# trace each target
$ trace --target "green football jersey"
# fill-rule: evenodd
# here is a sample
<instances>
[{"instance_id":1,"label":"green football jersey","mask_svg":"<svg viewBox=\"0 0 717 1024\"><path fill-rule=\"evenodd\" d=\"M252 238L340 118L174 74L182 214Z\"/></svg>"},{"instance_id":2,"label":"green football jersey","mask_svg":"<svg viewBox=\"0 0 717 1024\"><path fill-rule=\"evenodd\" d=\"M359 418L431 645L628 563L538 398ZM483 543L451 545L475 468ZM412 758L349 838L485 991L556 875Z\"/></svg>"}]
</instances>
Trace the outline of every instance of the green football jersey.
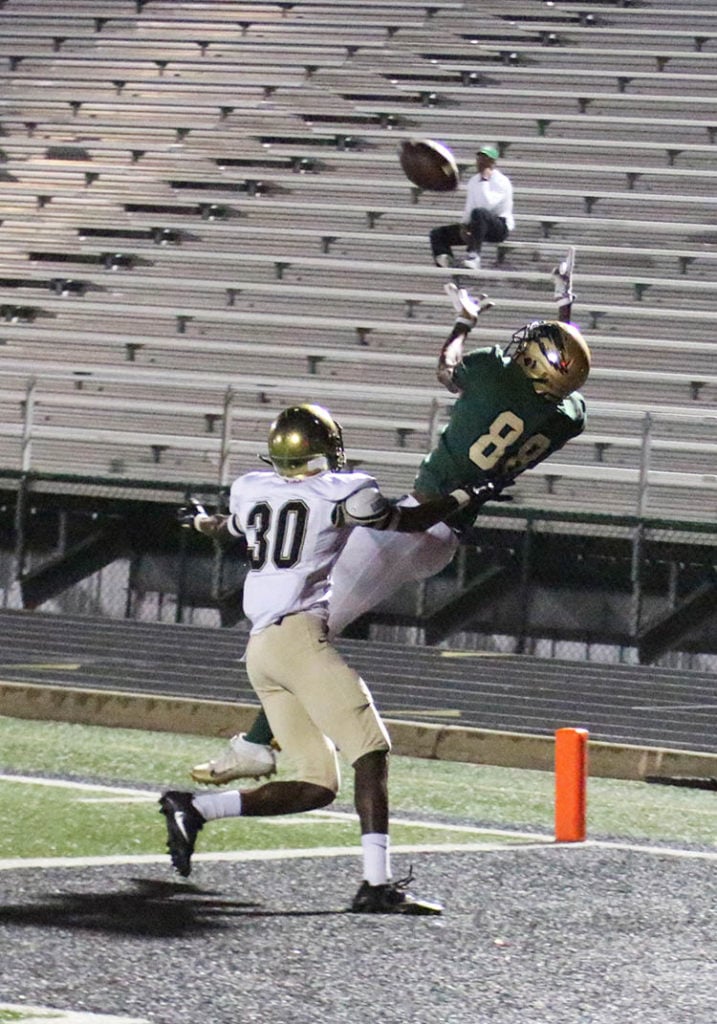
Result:
<instances>
[{"instance_id":1,"label":"green football jersey","mask_svg":"<svg viewBox=\"0 0 717 1024\"><path fill-rule=\"evenodd\" d=\"M445 494L467 483L481 483L497 477L516 475L560 448L584 429L586 416L584 399L577 391L559 403L552 402L537 394L524 372L496 347L475 349L465 356L454 372L454 381L461 391L453 406L448 424L443 428L435 448L422 461L414 485L416 491L423 495Z\"/></svg>"}]
</instances>

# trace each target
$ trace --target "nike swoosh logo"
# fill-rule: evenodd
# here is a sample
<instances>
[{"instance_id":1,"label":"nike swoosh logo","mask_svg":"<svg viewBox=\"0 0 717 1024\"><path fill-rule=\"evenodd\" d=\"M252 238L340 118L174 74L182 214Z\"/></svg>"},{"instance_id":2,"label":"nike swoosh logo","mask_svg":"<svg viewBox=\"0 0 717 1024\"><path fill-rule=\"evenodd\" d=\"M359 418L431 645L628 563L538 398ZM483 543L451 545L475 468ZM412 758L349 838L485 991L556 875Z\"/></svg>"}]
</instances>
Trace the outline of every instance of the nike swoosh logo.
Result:
<instances>
[{"instance_id":1,"label":"nike swoosh logo","mask_svg":"<svg viewBox=\"0 0 717 1024\"><path fill-rule=\"evenodd\" d=\"M175 823L177 827L186 841L189 841L188 835L185 824L185 811L176 811L174 814Z\"/></svg>"}]
</instances>

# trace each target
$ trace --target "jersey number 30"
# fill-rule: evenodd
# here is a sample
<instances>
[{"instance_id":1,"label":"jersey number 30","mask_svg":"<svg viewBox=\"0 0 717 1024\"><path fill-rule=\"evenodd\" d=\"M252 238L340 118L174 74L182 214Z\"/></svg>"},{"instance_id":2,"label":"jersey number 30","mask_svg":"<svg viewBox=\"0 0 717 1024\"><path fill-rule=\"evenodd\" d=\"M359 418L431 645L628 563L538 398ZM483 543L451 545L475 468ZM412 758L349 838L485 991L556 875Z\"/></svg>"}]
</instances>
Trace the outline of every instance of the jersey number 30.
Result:
<instances>
[{"instance_id":1,"label":"jersey number 30","mask_svg":"<svg viewBox=\"0 0 717 1024\"><path fill-rule=\"evenodd\" d=\"M524 430L524 421L514 412L507 410L498 415L491 423L488 432L482 435L470 446L468 453L470 460L482 470L487 471L492 470L501 462L501 470L510 473L519 472L536 460L550 448L550 439L542 434L535 434L524 441L516 453L506 459L507 449L519 440Z\"/></svg>"},{"instance_id":2,"label":"jersey number 30","mask_svg":"<svg viewBox=\"0 0 717 1024\"><path fill-rule=\"evenodd\" d=\"M254 542L248 546L248 553L251 569L260 570L270 556L275 567L280 569L291 568L299 560L305 539L308 514L308 508L302 500L293 500L284 504L277 513L276 528L273 541L269 531L272 524L272 509L269 504L262 502L255 504L248 517L247 526L254 530Z\"/></svg>"}]
</instances>

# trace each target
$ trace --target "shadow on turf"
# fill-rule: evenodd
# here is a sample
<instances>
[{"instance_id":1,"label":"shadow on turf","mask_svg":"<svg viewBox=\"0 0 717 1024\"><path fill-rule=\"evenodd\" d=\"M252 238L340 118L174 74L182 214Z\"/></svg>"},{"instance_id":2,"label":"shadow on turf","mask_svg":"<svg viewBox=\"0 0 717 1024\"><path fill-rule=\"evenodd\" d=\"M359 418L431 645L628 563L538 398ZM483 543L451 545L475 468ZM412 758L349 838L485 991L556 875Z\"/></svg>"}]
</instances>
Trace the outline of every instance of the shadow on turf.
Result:
<instances>
[{"instance_id":1,"label":"shadow on turf","mask_svg":"<svg viewBox=\"0 0 717 1024\"><path fill-rule=\"evenodd\" d=\"M263 917L301 917L326 916L345 913L345 909L310 911L274 911L262 909L260 904L228 900L219 893L189 884L137 878L130 881L136 886L134 891L44 894L44 898L33 903L0 906L0 924L64 928L152 937L169 937L225 929L240 919Z\"/></svg>"}]
</instances>

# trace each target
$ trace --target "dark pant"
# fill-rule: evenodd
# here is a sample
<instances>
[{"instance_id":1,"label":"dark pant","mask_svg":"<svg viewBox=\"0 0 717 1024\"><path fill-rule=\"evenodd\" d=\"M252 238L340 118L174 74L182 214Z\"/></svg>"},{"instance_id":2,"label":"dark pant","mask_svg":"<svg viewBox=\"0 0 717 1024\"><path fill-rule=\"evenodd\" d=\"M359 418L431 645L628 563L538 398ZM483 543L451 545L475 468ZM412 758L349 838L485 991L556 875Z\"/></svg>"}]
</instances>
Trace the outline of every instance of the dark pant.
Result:
<instances>
[{"instance_id":1,"label":"dark pant","mask_svg":"<svg viewBox=\"0 0 717 1024\"><path fill-rule=\"evenodd\" d=\"M442 254L453 255L452 246L466 243L468 249L475 252L480 252L483 242L498 243L504 241L508 234L508 229L504 218L499 217L484 209L474 209L471 214L469 230L459 223L449 224L432 229L429 236L431 248L434 258Z\"/></svg>"}]
</instances>

